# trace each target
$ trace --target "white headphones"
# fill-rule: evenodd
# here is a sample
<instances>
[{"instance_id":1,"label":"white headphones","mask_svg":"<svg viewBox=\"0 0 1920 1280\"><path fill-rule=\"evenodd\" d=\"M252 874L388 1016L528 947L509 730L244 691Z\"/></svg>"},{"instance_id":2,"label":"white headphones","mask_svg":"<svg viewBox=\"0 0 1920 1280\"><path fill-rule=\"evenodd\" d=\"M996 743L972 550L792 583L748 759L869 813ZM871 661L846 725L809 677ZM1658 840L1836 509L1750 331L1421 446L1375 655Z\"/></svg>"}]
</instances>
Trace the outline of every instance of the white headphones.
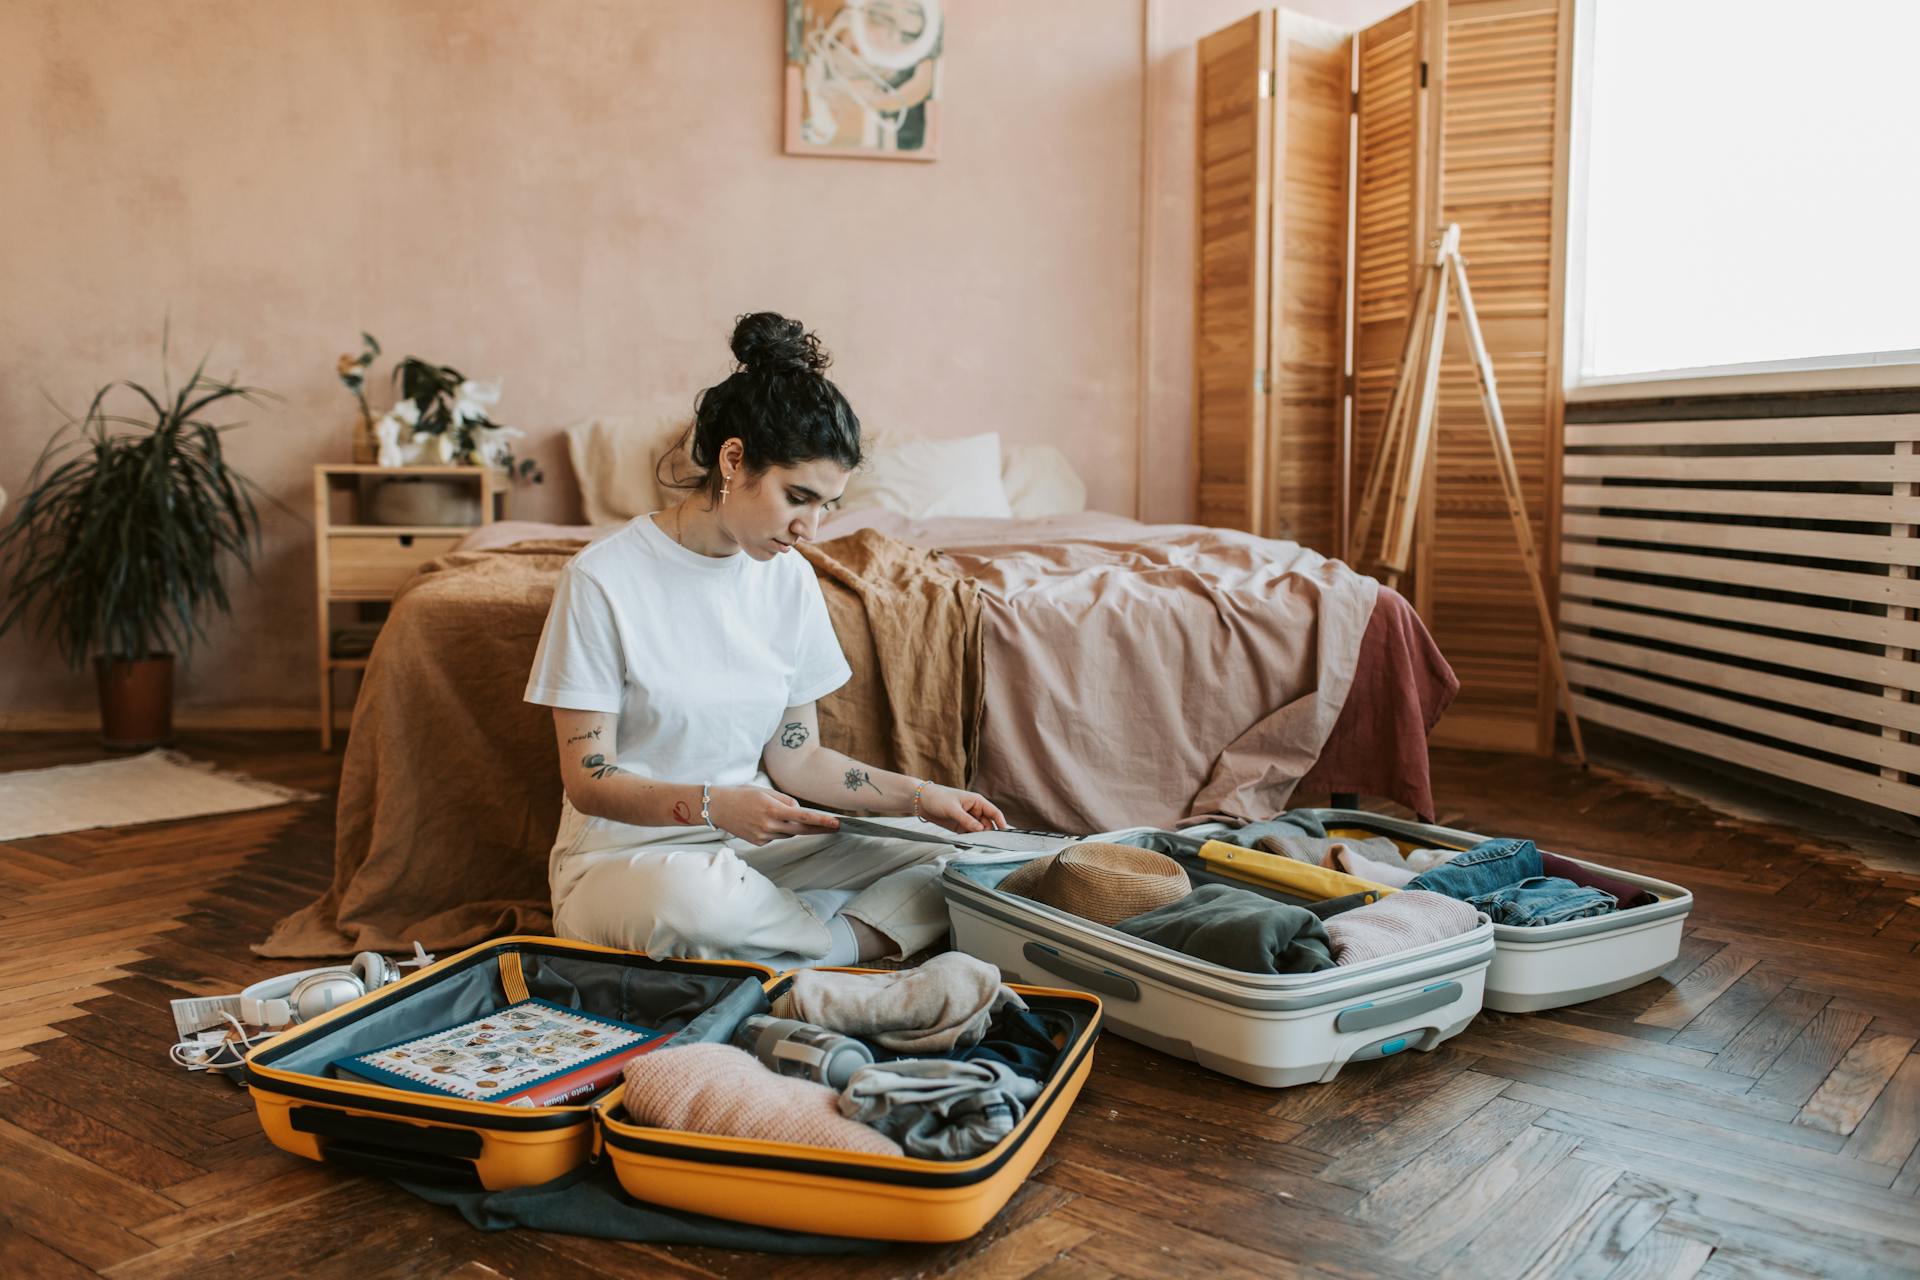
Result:
<instances>
[{"instance_id":1,"label":"white headphones","mask_svg":"<svg viewBox=\"0 0 1920 1280\"><path fill-rule=\"evenodd\" d=\"M396 981L402 976L397 966L375 951L362 951L347 967L331 966L305 970L272 978L249 986L240 994L241 1018L246 1024L273 1029L312 1019L361 996Z\"/></svg>"}]
</instances>

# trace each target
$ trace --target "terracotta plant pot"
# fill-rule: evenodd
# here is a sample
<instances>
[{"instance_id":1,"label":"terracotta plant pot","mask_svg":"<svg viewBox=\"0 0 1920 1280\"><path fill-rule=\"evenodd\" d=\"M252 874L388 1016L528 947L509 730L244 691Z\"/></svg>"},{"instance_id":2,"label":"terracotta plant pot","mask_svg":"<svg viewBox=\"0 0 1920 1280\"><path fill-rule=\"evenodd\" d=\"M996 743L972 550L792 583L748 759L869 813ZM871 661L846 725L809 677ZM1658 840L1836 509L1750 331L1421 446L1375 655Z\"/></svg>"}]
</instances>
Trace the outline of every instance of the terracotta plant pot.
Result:
<instances>
[{"instance_id":1,"label":"terracotta plant pot","mask_svg":"<svg viewBox=\"0 0 1920 1280\"><path fill-rule=\"evenodd\" d=\"M172 708L173 655L162 653L135 660L95 658L95 666L102 721L102 743L109 749L134 750L169 744L173 741Z\"/></svg>"}]
</instances>

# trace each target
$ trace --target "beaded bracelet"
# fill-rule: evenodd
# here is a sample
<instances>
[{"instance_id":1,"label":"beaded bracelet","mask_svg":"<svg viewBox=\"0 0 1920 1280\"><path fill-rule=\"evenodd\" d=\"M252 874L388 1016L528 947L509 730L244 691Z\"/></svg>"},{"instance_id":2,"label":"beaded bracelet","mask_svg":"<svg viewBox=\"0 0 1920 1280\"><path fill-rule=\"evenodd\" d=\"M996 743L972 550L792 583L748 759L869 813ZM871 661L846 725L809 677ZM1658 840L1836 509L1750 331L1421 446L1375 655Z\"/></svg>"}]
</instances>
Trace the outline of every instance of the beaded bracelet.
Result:
<instances>
[{"instance_id":1,"label":"beaded bracelet","mask_svg":"<svg viewBox=\"0 0 1920 1280\"><path fill-rule=\"evenodd\" d=\"M912 816L918 821L926 821L920 807L922 793L931 783L931 779L920 781L914 790L912 798Z\"/></svg>"},{"instance_id":2,"label":"beaded bracelet","mask_svg":"<svg viewBox=\"0 0 1920 1280\"><path fill-rule=\"evenodd\" d=\"M710 793L711 783L702 783L701 816L702 820L709 829L718 829L712 821L710 814L711 793Z\"/></svg>"}]
</instances>

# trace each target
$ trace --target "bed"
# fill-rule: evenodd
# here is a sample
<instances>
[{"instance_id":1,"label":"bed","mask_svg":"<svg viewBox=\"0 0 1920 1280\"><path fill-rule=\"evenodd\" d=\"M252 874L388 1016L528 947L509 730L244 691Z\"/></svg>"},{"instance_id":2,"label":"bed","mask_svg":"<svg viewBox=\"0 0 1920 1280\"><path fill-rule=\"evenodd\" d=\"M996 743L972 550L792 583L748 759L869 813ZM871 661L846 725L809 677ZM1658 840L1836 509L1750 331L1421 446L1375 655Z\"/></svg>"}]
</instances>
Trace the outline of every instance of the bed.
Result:
<instances>
[{"instance_id":1,"label":"bed","mask_svg":"<svg viewBox=\"0 0 1920 1280\"><path fill-rule=\"evenodd\" d=\"M1432 816L1425 738L1458 685L1421 621L1399 595L1303 546L1190 525L1154 525L1086 510L1025 510L995 517L907 514L872 504L830 516L808 548L856 679L820 704L822 741L878 765L970 784L996 801L1016 824L1066 832L1271 816L1299 790L1380 795ZM334 880L319 900L284 920L256 952L300 958L423 944L441 950L507 932L548 932L546 863L562 797L548 711L519 700L555 580L571 554L625 514L589 497L587 526L497 523L420 572L400 594L371 657L342 766Z\"/></svg>"}]
</instances>

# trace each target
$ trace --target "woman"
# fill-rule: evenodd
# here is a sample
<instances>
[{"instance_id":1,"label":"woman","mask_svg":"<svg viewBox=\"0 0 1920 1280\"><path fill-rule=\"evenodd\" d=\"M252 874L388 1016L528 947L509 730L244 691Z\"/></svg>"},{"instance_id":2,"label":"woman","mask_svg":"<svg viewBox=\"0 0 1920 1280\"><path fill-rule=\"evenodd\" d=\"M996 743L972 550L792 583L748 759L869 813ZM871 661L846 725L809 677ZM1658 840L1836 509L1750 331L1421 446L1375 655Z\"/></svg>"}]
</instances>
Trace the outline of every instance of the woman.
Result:
<instances>
[{"instance_id":1,"label":"woman","mask_svg":"<svg viewBox=\"0 0 1920 1280\"><path fill-rule=\"evenodd\" d=\"M556 591L524 697L553 710L566 798L549 868L557 934L654 955L833 964L911 953L938 941L948 926L937 875L950 849L924 842L835 835L839 820L800 801L929 821L960 833L1005 825L1000 810L978 794L875 768L820 745L815 703L850 678L814 572L792 547L815 536L822 511L837 502L861 456L859 422L839 389L821 373L829 357L801 324L767 312L740 318L730 342L739 367L697 399L689 452L700 473L679 505L638 519L587 546L566 568Z\"/></svg>"}]
</instances>

